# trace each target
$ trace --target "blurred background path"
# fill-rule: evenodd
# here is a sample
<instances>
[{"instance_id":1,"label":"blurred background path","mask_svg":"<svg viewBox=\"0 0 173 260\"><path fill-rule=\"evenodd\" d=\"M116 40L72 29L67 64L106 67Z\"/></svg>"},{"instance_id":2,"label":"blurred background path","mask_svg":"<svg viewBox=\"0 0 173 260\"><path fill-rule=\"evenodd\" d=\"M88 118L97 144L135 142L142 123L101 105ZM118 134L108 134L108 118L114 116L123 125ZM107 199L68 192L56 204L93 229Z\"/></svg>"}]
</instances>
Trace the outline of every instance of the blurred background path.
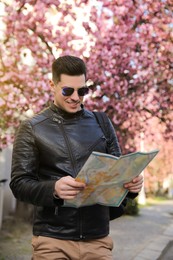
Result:
<instances>
[{"instance_id":1,"label":"blurred background path","mask_svg":"<svg viewBox=\"0 0 173 260\"><path fill-rule=\"evenodd\" d=\"M111 222L111 235L114 240L114 259L121 260L156 260L160 256L162 252L169 242L169 241L173 240L173 200L158 202L158 203L151 206L146 206L140 209L139 216L134 217L132 216L125 216L121 218ZM172 257L170 260L173 260L173 254Z\"/></svg>"}]
</instances>

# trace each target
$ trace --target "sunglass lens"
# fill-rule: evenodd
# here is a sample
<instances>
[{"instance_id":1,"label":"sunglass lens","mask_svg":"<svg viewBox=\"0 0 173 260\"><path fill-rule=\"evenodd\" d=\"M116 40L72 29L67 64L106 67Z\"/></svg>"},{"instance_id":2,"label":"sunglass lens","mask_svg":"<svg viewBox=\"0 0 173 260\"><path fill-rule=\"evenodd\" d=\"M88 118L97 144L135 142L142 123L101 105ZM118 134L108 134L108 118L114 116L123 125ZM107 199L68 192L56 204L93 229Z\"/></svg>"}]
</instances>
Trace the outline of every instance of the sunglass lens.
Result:
<instances>
[{"instance_id":1,"label":"sunglass lens","mask_svg":"<svg viewBox=\"0 0 173 260\"><path fill-rule=\"evenodd\" d=\"M74 88L69 87L65 87L63 88L62 89L62 94L65 96L69 96L73 94L74 90ZM84 87L80 88L76 91L78 91L78 95L81 96L85 96L87 93L88 95L89 89L90 88Z\"/></svg>"},{"instance_id":2,"label":"sunglass lens","mask_svg":"<svg viewBox=\"0 0 173 260\"><path fill-rule=\"evenodd\" d=\"M79 96L83 96L87 94L88 94L89 90L89 88L85 87L78 89L78 94Z\"/></svg>"},{"instance_id":3,"label":"sunglass lens","mask_svg":"<svg viewBox=\"0 0 173 260\"><path fill-rule=\"evenodd\" d=\"M63 87L65 88L62 88L62 94L65 96L69 96L73 94L74 90L74 88L67 87Z\"/></svg>"}]
</instances>

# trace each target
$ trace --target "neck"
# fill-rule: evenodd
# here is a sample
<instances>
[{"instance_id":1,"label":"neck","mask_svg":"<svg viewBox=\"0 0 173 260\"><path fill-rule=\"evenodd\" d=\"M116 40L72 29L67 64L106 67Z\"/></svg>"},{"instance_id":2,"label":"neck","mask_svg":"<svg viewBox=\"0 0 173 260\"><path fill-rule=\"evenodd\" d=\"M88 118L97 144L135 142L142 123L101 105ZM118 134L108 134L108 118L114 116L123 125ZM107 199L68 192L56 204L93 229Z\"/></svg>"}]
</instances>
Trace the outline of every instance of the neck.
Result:
<instances>
[{"instance_id":1,"label":"neck","mask_svg":"<svg viewBox=\"0 0 173 260\"><path fill-rule=\"evenodd\" d=\"M72 118L77 117L83 114L84 110L83 109L83 104L81 104L80 110L75 113L70 113L64 110L59 107L54 103L51 104L51 109L59 114L61 117L66 118Z\"/></svg>"}]
</instances>

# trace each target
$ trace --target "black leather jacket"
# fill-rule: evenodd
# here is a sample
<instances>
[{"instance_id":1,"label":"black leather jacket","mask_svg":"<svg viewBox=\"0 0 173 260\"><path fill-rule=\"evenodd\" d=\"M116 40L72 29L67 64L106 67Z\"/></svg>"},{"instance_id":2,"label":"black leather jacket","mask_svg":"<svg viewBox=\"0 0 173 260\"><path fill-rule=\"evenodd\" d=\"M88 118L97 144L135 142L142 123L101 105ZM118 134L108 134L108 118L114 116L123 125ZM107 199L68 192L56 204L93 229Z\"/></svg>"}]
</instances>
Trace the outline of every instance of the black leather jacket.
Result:
<instances>
[{"instance_id":1,"label":"black leather jacket","mask_svg":"<svg viewBox=\"0 0 173 260\"><path fill-rule=\"evenodd\" d=\"M68 175L75 177L82 167L92 151L106 152L106 139L92 112L84 109L74 114L68 114L59 110L53 103L51 106L32 118L27 120L22 123L17 133L13 148L12 171L12 176L10 186L15 197L20 200L35 205L35 213L33 229L33 234L63 239L77 240L84 239L92 239L106 236L109 232L109 207L98 205L78 208L62 207L63 200L54 198L53 194L54 190L55 182L62 177ZM111 143L110 148L112 154L119 156L120 150L112 124L110 123L109 127L110 131L110 139Z\"/></svg>"}]
</instances>

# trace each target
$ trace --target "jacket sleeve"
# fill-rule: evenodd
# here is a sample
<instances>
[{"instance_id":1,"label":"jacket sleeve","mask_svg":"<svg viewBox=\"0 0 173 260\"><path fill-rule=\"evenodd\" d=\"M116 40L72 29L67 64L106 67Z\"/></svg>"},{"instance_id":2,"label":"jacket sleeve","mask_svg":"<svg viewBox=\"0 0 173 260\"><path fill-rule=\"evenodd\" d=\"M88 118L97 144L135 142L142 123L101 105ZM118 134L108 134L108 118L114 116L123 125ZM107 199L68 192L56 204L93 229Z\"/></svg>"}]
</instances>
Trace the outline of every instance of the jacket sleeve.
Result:
<instances>
[{"instance_id":1,"label":"jacket sleeve","mask_svg":"<svg viewBox=\"0 0 173 260\"><path fill-rule=\"evenodd\" d=\"M57 204L53 196L55 180L45 181L40 181L38 173L39 165L39 152L35 143L32 125L29 121L24 121L17 132L16 137L14 142L12 158L12 167L10 187L15 197L19 200L39 206L53 206Z\"/></svg>"}]
</instances>

